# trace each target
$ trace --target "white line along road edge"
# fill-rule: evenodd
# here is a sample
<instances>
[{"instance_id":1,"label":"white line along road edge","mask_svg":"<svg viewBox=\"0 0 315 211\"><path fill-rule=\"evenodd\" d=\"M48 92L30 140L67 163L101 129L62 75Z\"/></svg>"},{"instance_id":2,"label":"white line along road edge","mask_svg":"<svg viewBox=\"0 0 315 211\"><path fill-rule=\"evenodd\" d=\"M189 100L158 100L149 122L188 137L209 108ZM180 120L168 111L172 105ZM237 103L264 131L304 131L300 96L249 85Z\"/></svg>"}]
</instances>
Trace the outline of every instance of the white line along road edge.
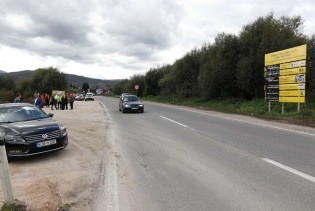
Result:
<instances>
[{"instance_id":1,"label":"white line along road edge","mask_svg":"<svg viewBox=\"0 0 315 211\"><path fill-rule=\"evenodd\" d=\"M283 169L299 176L310 181L315 183L315 177L309 175L299 171L287 166L273 160L266 158L261 158L265 161L271 164Z\"/></svg>"},{"instance_id":2,"label":"white line along road edge","mask_svg":"<svg viewBox=\"0 0 315 211\"><path fill-rule=\"evenodd\" d=\"M250 122L246 120L237 119L235 118L222 116L201 111L195 110L192 108L181 108L180 106L176 106L159 103L151 102L147 102L145 103L152 104L157 104L164 107L167 107L179 110L186 111L199 114L216 117L218 118L230 120L244 123L249 124L256 125L258 126L271 128L286 131L301 134L311 136L313 136L314 138L315 134L314 133L306 132L301 131L293 129L288 129L283 127L265 124L253 122ZM165 117L160 116L163 118Z\"/></svg>"}]
</instances>

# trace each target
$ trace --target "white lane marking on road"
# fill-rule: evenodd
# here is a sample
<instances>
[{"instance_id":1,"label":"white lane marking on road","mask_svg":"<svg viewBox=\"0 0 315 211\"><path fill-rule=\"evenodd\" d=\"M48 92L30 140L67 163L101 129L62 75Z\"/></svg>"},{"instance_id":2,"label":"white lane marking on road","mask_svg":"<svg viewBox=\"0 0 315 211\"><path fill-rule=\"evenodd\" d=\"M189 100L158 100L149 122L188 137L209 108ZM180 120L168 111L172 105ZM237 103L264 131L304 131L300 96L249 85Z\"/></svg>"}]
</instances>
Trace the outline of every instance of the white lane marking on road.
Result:
<instances>
[{"instance_id":1,"label":"white lane marking on road","mask_svg":"<svg viewBox=\"0 0 315 211\"><path fill-rule=\"evenodd\" d=\"M163 116L159 116L162 118L174 123L186 128L189 128L189 126L183 124L171 119L167 118Z\"/></svg>"},{"instance_id":2,"label":"white lane marking on road","mask_svg":"<svg viewBox=\"0 0 315 211\"><path fill-rule=\"evenodd\" d=\"M281 130L291 132L297 133L305 135L307 135L315 137L315 134L306 132L304 132L296 130L289 129L281 127L264 124L256 123L243 120L228 117L224 117L219 115L211 114L204 112L197 111L189 109L181 108L173 106L168 105L164 105L159 103L159 105L166 107L177 109L179 110L186 111L199 114L211 116L224 119L241 122L244 123L255 125L265 127ZM151 103L154 104L156 103Z\"/></svg>"},{"instance_id":3,"label":"white lane marking on road","mask_svg":"<svg viewBox=\"0 0 315 211\"><path fill-rule=\"evenodd\" d=\"M282 164L273 160L266 158L261 158L265 161L278 167L290 172L299 176L303 178L313 182L315 183L315 177L309 175L294 169L288 166Z\"/></svg>"}]
</instances>

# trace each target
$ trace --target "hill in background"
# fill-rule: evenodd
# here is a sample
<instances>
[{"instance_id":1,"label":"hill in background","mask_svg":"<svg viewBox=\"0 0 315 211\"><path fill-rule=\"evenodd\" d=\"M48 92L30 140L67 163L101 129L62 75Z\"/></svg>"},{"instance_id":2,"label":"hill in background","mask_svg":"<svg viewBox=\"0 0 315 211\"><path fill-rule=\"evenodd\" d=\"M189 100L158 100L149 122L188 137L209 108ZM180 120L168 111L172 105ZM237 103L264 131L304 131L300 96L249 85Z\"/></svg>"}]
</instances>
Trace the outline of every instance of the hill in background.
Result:
<instances>
[{"instance_id":1,"label":"hill in background","mask_svg":"<svg viewBox=\"0 0 315 211\"><path fill-rule=\"evenodd\" d=\"M71 84L77 87L82 87L83 83L85 83L85 82L89 84L91 88L95 88L100 87L98 88L105 87L114 87L112 86L121 80L109 80L95 79L82 76L80 76L72 74L67 74L65 73L67 77L69 86ZM26 70L15 72L7 72L0 70L0 76L7 76L11 78L16 81L18 81L23 78L31 78L33 71L31 70Z\"/></svg>"}]
</instances>

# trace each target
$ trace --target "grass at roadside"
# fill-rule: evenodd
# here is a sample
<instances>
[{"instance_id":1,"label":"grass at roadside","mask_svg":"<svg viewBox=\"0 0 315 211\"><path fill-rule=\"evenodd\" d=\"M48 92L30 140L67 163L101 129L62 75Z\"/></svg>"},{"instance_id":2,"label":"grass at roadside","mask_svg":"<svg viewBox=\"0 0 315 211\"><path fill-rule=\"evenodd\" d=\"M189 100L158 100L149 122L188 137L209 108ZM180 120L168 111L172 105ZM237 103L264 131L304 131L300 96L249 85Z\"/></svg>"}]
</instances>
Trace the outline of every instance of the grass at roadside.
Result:
<instances>
[{"instance_id":1,"label":"grass at roadside","mask_svg":"<svg viewBox=\"0 0 315 211\"><path fill-rule=\"evenodd\" d=\"M14 204L9 204L11 205L4 204L6 205L2 205L4 206L0 208L0 211L15 211L16 209L16 205Z\"/></svg>"},{"instance_id":2,"label":"grass at roadside","mask_svg":"<svg viewBox=\"0 0 315 211\"><path fill-rule=\"evenodd\" d=\"M254 116L260 118L280 121L297 124L310 126L315 127L315 105L307 104L300 104L300 112L297 112L297 103L288 103L284 104L284 108L285 112L282 115L282 104L277 102L271 102L271 112L268 112L268 103L263 100L265 99L255 99L250 101L246 101L238 99L216 100L205 101L199 98L193 98L185 99L172 96L165 97L157 96L148 96L141 99L148 101L165 103L177 105L181 105L216 111L227 113L231 113L247 115Z\"/></svg>"},{"instance_id":3,"label":"grass at roadside","mask_svg":"<svg viewBox=\"0 0 315 211\"><path fill-rule=\"evenodd\" d=\"M0 211L26 211L27 209L27 208L26 204L17 200L16 201L14 204L4 204L1 208L0 206Z\"/></svg>"}]
</instances>

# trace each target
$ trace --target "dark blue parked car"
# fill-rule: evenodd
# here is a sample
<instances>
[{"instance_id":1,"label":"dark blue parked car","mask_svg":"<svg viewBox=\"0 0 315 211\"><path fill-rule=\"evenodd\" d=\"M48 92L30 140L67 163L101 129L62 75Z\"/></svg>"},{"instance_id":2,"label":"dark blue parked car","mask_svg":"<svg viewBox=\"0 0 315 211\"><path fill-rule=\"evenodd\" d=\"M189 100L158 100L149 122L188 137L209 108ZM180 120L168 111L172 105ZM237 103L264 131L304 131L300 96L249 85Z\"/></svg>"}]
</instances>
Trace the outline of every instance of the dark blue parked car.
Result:
<instances>
[{"instance_id":1,"label":"dark blue parked car","mask_svg":"<svg viewBox=\"0 0 315 211\"><path fill-rule=\"evenodd\" d=\"M7 104L0 104L0 138L4 139L8 157L14 157L29 156L49 152L63 149L67 147L68 141L67 131L65 127L59 124L52 119L53 114L46 114L45 112L30 104L22 103L11 103Z\"/></svg>"}]
</instances>

